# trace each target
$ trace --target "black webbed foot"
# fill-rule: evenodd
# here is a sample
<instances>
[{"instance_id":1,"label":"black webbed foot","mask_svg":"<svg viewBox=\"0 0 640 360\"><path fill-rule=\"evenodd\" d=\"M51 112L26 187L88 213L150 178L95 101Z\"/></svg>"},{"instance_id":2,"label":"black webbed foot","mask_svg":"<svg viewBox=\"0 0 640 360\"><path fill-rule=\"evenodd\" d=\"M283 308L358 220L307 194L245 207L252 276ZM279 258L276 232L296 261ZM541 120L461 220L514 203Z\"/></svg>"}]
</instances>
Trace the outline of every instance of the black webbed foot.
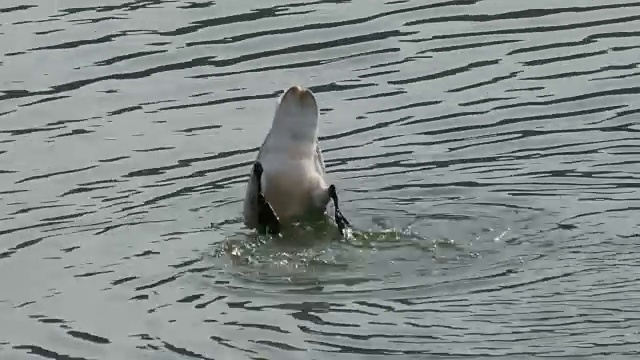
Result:
<instances>
[{"instance_id":1,"label":"black webbed foot","mask_svg":"<svg viewBox=\"0 0 640 360\"><path fill-rule=\"evenodd\" d=\"M257 197L258 219L258 224L257 228L259 232L263 234L267 232L273 235L280 233L280 222L271 205L266 200L262 191L261 184L261 177L263 172L263 168L260 162L256 161L253 167L253 172L252 176L254 176L257 186Z\"/></svg>"},{"instance_id":2,"label":"black webbed foot","mask_svg":"<svg viewBox=\"0 0 640 360\"><path fill-rule=\"evenodd\" d=\"M334 184L330 185L328 190L330 198L332 199L334 203L335 213L334 217L339 230L343 235L346 228L351 228L351 225L339 208L337 192Z\"/></svg>"}]
</instances>

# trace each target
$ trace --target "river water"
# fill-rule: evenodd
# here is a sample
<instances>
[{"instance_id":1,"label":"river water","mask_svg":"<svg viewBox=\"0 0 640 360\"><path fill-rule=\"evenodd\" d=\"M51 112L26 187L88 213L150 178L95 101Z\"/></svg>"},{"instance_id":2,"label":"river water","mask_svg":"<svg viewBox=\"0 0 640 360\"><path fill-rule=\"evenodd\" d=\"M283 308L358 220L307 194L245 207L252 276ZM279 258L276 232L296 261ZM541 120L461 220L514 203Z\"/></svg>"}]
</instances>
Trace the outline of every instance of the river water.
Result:
<instances>
[{"instance_id":1,"label":"river water","mask_svg":"<svg viewBox=\"0 0 640 360\"><path fill-rule=\"evenodd\" d=\"M0 6L0 322L0 359L344 359L380 357L415 359L636 358L640 352L639 274L640 92L640 2L605 0L294 1L4 0ZM296 83L313 89L321 106L320 135L329 178L339 189L342 210L355 226L357 237L347 242L324 237L287 243L257 239L242 225L241 208L249 168L270 125L276 101L285 89Z\"/></svg>"}]
</instances>

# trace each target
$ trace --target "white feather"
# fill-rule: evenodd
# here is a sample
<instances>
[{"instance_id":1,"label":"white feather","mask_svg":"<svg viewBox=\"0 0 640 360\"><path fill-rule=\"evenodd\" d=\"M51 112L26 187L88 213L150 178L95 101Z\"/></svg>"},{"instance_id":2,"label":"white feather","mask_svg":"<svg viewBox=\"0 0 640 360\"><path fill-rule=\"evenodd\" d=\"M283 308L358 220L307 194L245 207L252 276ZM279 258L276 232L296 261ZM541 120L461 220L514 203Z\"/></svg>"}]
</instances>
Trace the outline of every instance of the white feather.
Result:
<instances>
[{"instance_id":1,"label":"white feather","mask_svg":"<svg viewBox=\"0 0 640 360\"><path fill-rule=\"evenodd\" d=\"M258 153L257 160L261 162L264 170L261 181L262 189L266 199L272 206L281 221L303 216L311 211L323 212L329 200L326 183L323 178L324 172L324 165L317 138L318 126L318 106L314 95L310 90L297 86L288 89L281 98L276 109L271 128L266 137ZM250 228L257 227L257 210L256 205L257 185L250 175L244 202L244 223Z\"/></svg>"}]
</instances>

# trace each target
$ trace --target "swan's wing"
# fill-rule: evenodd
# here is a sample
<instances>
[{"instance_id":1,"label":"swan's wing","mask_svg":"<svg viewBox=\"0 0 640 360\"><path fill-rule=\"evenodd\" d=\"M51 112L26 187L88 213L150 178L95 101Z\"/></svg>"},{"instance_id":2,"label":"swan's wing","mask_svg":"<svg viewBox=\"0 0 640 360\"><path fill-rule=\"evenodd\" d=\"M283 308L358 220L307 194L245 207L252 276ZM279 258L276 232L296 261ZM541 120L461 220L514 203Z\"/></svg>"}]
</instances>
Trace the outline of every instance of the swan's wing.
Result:
<instances>
[{"instance_id":1,"label":"swan's wing","mask_svg":"<svg viewBox=\"0 0 640 360\"><path fill-rule=\"evenodd\" d=\"M243 207L243 211L244 225L251 229L257 228L259 224L258 217L259 213L258 202L257 200L258 196L258 185L255 177L253 173L253 166L250 167L249 178L245 193L245 197ZM268 133L258 151L255 161L261 160L264 146L268 138L269 134Z\"/></svg>"},{"instance_id":2,"label":"swan's wing","mask_svg":"<svg viewBox=\"0 0 640 360\"><path fill-rule=\"evenodd\" d=\"M243 213L244 223L248 228L252 229L258 227L258 216L259 210L257 206L258 188L257 183L252 171L251 171L249 175L249 179L246 190L243 208Z\"/></svg>"},{"instance_id":3,"label":"swan's wing","mask_svg":"<svg viewBox=\"0 0 640 360\"><path fill-rule=\"evenodd\" d=\"M325 165L323 159L322 152L320 146L318 142L316 142L316 149L314 159L315 166L318 173L323 174L325 173Z\"/></svg>"}]
</instances>

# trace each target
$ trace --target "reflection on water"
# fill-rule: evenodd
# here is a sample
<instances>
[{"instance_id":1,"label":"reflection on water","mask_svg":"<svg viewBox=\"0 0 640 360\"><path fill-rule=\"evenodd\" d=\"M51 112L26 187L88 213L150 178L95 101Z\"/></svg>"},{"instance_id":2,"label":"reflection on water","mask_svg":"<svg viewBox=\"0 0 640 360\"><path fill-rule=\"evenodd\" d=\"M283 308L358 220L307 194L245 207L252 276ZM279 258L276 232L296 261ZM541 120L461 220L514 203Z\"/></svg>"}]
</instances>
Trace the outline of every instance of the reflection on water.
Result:
<instances>
[{"instance_id":1,"label":"reflection on water","mask_svg":"<svg viewBox=\"0 0 640 360\"><path fill-rule=\"evenodd\" d=\"M636 299L640 291L637 279L639 151L638 99L640 2L583 0L526 2L501 0L241 2L233 1L92 0L47 2L7 0L0 5L0 245L0 358L14 359L321 358L384 355L407 358L509 357L620 358L638 356ZM295 243L257 237L242 226L241 207L249 167L269 127L277 96L294 83L310 87L321 103L321 139L329 177L341 190L341 208L357 228L351 241L336 240L323 229L298 235Z\"/></svg>"}]
</instances>

